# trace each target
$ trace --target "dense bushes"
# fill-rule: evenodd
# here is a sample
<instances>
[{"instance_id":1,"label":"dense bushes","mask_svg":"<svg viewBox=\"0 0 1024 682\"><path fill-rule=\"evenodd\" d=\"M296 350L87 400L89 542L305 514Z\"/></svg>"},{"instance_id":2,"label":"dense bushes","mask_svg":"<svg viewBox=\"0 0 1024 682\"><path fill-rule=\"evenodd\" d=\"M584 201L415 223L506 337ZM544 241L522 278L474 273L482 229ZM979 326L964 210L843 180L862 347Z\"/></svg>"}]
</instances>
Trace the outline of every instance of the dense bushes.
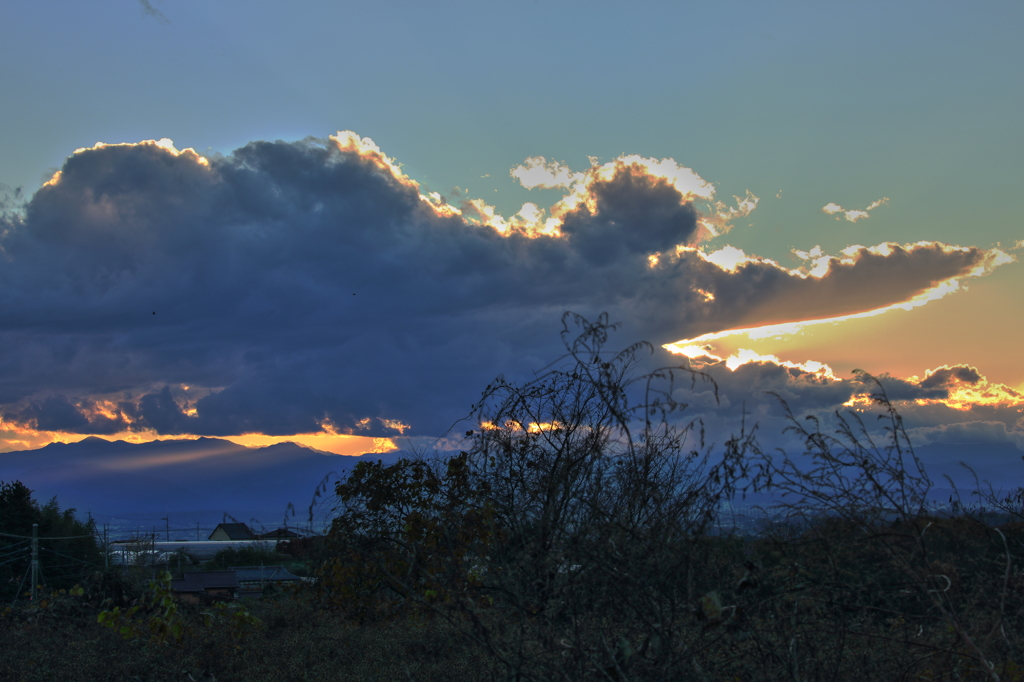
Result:
<instances>
[{"instance_id":1,"label":"dense bushes","mask_svg":"<svg viewBox=\"0 0 1024 682\"><path fill-rule=\"evenodd\" d=\"M292 557L278 552L271 546L258 544L253 547L240 547L228 548L218 551L211 560L202 565L202 570L222 570L236 566L257 566L264 565L269 566L278 565L282 566L292 562Z\"/></svg>"},{"instance_id":2,"label":"dense bushes","mask_svg":"<svg viewBox=\"0 0 1024 682\"><path fill-rule=\"evenodd\" d=\"M861 679L1014 677L1024 615L1012 597L1022 581L1014 570L1020 540L971 520L930 517L924 503L930 484L880 383L874 396L884 422L880 437L853 415L838 414L834 433L790 414L791 428L807 446L800 457L763 455L751 433L743 432L714 453L703 445L700 425L680 420L677 386L708 379L683 367L635 375L644 344L611 354L606 349L610 324L566 316L566 357L533 382L516 386L498 379L474 410L467 451L446 462L405 460L391 466L363 464L337 490L342 506L328 537L335 558L324 565L318 587L324 604L358 619L440 616L473 640L507 675L521 680L644 679ZM746 490L785 495L775 523L756 536L726 535L716 525L721 504Z\"/></svg>"},{"instance_id":3,"label":"dense bushes","mask_svg":"<svg viewBox=\"0 0 1024 682\"><path fill-rule=\"evenodd\" d=\"M104 565L93 522L82 522L75 518L75 508L61 510L55 497L41 507L32 497L32 491L19 481L7 483L0 482L0 598L9 601L20 591L30 587L31 537L34 524L38 524L40 578L50 587L57 589L70 587Z\"/></svg>"}]
</instances>

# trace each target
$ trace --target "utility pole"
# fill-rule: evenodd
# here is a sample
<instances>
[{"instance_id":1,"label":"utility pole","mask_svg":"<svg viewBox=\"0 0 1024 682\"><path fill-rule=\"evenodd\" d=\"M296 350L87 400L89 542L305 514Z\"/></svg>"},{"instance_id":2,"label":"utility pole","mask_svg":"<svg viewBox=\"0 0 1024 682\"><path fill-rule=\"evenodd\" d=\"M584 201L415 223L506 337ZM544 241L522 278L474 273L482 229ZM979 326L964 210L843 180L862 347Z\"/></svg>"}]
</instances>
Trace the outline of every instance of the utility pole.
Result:
<instances>
[{"instance_id":1,"label":"utility pole","mask_svg":"<svg viewBox=\"0 0 1024 682\"><path fill-rule=\"evenodd\" d=\"M161 518L165 521L165 538L168 542L169 540L169 515Z\"/></svg>"},{"instance_id":2,"label":"utility pole","mask_svg":"<svg viewBox=\"0 0 1024 682\"><path fill-rule=\"evenodd\" d=\"M31 567L31 602L35 602L39 568L38 559L38 523L34 523L32 527L31 554L32 552Z\"/></svg>"},{"instance_id":3,"label":"utility pole","mask_svg":"<svg viewBox=\"0 0 1024 682\"><path fill-rule=\"evenodd\" d=\"M108 525L106 522L104 525L104 541L103 545L104 549L104 565L105 571L109 569L109 554L108 531Z\"/></svg>"}]
</instances>

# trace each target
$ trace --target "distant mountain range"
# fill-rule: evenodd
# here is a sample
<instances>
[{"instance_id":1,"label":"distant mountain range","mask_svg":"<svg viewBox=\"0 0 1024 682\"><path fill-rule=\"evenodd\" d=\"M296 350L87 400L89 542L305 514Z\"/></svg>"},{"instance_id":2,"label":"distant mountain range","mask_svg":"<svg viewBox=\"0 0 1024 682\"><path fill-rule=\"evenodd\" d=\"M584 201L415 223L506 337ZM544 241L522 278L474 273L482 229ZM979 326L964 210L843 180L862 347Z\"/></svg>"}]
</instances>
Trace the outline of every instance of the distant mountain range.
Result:
<instances>
[{"instance_id":1,"label":"distant mountain range","mask_svg":"<svg viewBox=\"0 0 1024 682\"><path fill-rule=\"evenodd\" d=\"M961 444L953 443L935 443L914 447L916 452L937 489L950 489L950 483L944 476L950 477L967 501L967 494L976 489L979 482L986 491L989 483L993 490L1007 492L1024 486L1024 454L1013 443L994 443ZM962 466L961 462L969 466L970 470Z\"/></svg>"},{"instance_id":2,"label":"distant mountain range","mask_svg":"<svg viewBox=\"0 0 1024 682\"><path fill-rule=\"evenodd\" d=\"M223 439L167 440L136 444L90 437L74 444L54 443L40 449L0 453L0 481L20 480L34 492L34 498L43 504L55 495L62 509L73 507L82 513L90 512L95 516L130 516L205 511L206 515L227 513L240 518L254 516L268 524L280 522L289 504L293 505L299 518L305 517L318 485L328 476L333 481L344 477L361 460L396 462L398 454L368 454L357 457L334 455L288 442L261 448L247 448ZM327 487L327 496L333 495L333 484Z\"/></svg>"},{"instance_id":3,"label":"distant mountain range","mask_svg":"<svg viewBox=\"0 0 1024 682\"><path fill-rule=\"evenodd\" d=\"M326 497L333 495L333 482L344 477L360 461L382 459L388 464L409 453L401 451L352 457L327 453L288 442L261 448L247 448L222 439L168 440L137 444L93 438L70 444L55 443L36 450L0 453L0 481L20 480L34 491L34 497L43 504L55 495L62 509L74 507L81 513L125 518L142 515L173 514L180 518L202 511L206 518L226 513L245 521L254 516L273 528L283 518L290 503L296 510L296 525L303 524L318 486L329 477ZM975 488L975 477L958 462L969 463L981 481L989 481L994 489L1007 491L1024 486L1024 454L1010 443L930 444L915 448L935 486L931 497L945 500L951 489L944 475L950 475L966 502Z\"/></svg>"}]
</instances>

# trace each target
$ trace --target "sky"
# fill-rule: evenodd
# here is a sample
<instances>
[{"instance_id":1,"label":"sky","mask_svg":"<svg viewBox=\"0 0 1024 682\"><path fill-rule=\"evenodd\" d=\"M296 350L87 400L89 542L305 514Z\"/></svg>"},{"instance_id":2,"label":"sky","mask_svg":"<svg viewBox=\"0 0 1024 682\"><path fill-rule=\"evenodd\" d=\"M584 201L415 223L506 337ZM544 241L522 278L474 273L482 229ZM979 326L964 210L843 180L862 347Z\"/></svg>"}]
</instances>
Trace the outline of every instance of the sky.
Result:
<instances>
[{"instance_id":1,"label":"sky","mask_svg":"<svg viewBox=\"0 0 1024 682\"><path fill-rule=\"evenodd\" d=\"M0 452L95 436L133 441L213 435L256 446L288 439L342 455L430 445L452 431L496 375L525 381L560 355L563 312L617 321L616 343L647 340L658 349L649 366L686 363L717 381L719 400L705 387L679 394L692 415L717 419L723 433L752 418L766 434L781 430L780 394L802 415L864 408L866 386L854 368L878 377L903 414L914 442L1024 443L1024 266L1019 199L1024 5L1018 2L602 2L590 1L306 3L146 1L100 3L15 0L1 4L0 193Z\"/></svg>"}]
</instances>

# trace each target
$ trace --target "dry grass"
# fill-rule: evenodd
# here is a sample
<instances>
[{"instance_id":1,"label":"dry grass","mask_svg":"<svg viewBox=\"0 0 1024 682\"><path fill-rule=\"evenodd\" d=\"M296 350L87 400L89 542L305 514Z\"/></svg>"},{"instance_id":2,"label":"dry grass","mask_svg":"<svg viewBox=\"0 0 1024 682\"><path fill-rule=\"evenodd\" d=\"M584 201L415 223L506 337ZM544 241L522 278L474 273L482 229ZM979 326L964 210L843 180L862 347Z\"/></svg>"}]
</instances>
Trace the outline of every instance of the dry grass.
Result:
<instances>
[{"instance_id":1,"label":"dry grass","mask_svg":"<svg viewBox=\"0 0 1024 682\"><path fill-rule=\"evenodd\" d=\"M13 681L104 680L154 682L186 679L183 670L198 678L202 671L210 671L219 682L265 681L368 680L392 681L397 680L437 681L489 679L485 673L486 661L465 644L463 638L444 622L397 622L360 626L343 622L300 601L287 600L254 604L252 612L265 623L262 629L238 639L221 630L203 627L191 612L193 630L180 645L151 643L145 640L127 640L96 623L95 611L71 616L40 611L8 614L0 623L0 679Z\"/></svg>"}]
</instances>

